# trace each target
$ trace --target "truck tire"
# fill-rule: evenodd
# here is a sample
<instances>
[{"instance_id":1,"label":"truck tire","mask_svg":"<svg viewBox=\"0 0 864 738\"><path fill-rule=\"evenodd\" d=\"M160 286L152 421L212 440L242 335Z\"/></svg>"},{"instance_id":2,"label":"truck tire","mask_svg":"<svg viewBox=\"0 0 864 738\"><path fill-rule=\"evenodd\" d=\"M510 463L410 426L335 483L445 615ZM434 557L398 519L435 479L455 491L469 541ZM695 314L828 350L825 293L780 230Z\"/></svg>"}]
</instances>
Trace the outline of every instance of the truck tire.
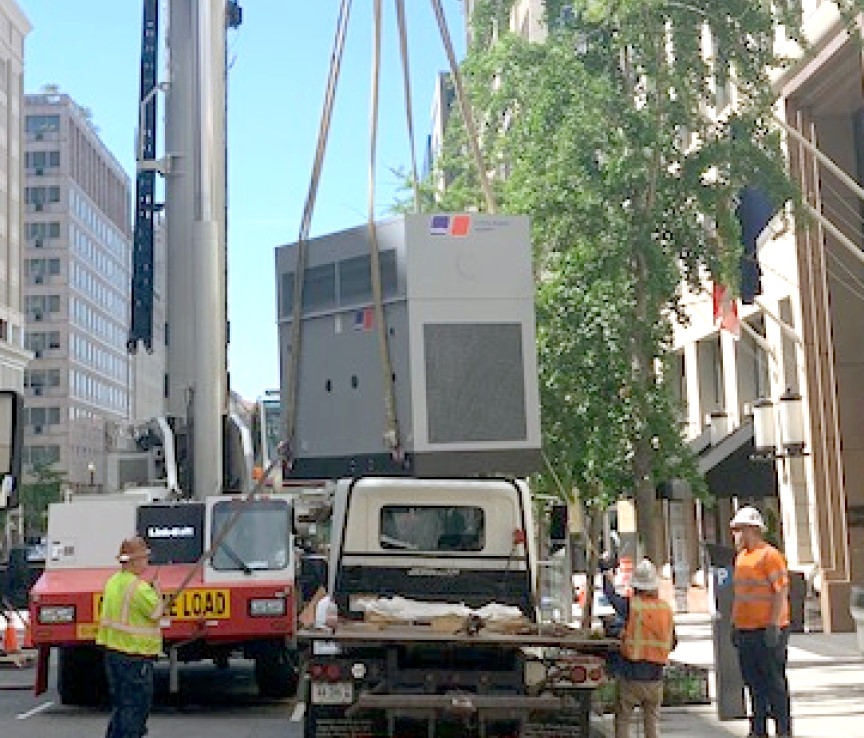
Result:
<instances>
[{"instance_id":1,"label":"truck tire","mask_svg":"<svg viewBox=\"0 0 864 738\"><path fill-rule=\"evenodd\" d=\"M107 679L105 671L102 651L92 646L81 646L77 647L59 647L58 652L58 667L57 686L61 704L68 705L96 706L107 703L109 699Z\"/></svg>"},{"instance_id":2,"label":"truck tire","mask_svg":"<svg viewBox=\"0 0 864 738\"><path fill-rule=\"evenodd\" d=\"M299 674L296 654L286 644L279 643L262 649L255 656L255 676L260 696L270 698L284 698L296 694L299 678Z\"/></svg>"}]
</instances>

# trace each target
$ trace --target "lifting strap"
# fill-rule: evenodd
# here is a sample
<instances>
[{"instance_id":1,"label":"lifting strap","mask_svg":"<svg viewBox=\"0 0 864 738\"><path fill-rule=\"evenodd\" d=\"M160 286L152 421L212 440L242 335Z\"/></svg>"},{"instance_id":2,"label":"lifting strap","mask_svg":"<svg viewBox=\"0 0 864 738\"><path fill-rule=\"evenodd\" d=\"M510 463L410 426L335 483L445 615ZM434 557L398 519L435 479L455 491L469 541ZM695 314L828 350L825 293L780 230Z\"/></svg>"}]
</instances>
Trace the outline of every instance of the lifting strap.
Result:
<instances>
[{"instance_id":1,"label":"lifting strap","mask_svg":"<svg viewBox=\"0 0 864 738\"><path fill-rule=\"evenodd\" d=\"M296 410L299 381L303 292L307 254L307 244L327 142L345 42L352 0L342 0L337 20L337 25L318 136L312 174L302 217L297 246L298 250L294 276L289 378L284 399L286 411L286 438L287 442L286 461L289 466L294 462L294 438L296 431Z\"/></svg>"},{"instance_id":2,"label":"lifting strap","mask_svg":"<svg viewBox=\"0 0 864 738\"><path fill-rule=\"evenodd\" d=\"M386 325L384 319L383 299L380 268L380 254L375 221L375 170L377 150L378 120L378 105L381 49L382 5L381 0L373 0L373 19L372 68L370 98L370 153L368 183L368 235L370 247L370 272L374 314L384 392L385 429L383 439L385 447L389 450L394 460L401 461L402 451L400 442L395 398L394 377L390 359Z\"/></svg>"},{"instance_id":3,"label":"lifting strap","mask_svg":"<svg viewBox=\"0 0 864 738\"><path fill-rule=\"evenodd\" d=\"M497 204L488 177L488 173L479 144L476 127L469 99L464 89L442 6L440 0L430 0L436 17L445 51L447 55L456 95L465 127L468 135L469 145L478 171L478 175L484 195L488 213L497 213Z\"/></svg>"},{"instance_id":4,"label":"lifting strap","mask_svg":"<svg viewBox=\"0 0 864 738\"><path fill-rule=\"evenodd\" d=\"M419 183L415 151L415 141L411 97L410 75L407 38L407 28L404 4L404 0L395 0L403 76L404 95L405 99L407 128L411 163L411 178L414 201L414 212L419 213L421 209Z\"/></svg>"}]
</instances>

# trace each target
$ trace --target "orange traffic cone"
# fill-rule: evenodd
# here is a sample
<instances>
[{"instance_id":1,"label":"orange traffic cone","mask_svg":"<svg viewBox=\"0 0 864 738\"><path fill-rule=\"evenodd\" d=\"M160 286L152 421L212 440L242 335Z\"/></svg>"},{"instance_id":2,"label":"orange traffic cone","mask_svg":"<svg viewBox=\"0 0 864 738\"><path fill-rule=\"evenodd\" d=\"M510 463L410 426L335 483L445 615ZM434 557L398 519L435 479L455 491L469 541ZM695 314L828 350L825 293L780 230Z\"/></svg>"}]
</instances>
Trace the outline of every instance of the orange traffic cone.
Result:
<instances>
[{"instance_id":1,"label":"orange traffic cone","mask_svg":"<svg viewBox=\"0 0 864 738\"><path fill-rule=\"evenodd\" d=\"M3 642L3 648L7 655L15 654L19 652L20 650L17 633L13 622L7 616L6 621L6 625Z\"/></svg>"}]
</instances>

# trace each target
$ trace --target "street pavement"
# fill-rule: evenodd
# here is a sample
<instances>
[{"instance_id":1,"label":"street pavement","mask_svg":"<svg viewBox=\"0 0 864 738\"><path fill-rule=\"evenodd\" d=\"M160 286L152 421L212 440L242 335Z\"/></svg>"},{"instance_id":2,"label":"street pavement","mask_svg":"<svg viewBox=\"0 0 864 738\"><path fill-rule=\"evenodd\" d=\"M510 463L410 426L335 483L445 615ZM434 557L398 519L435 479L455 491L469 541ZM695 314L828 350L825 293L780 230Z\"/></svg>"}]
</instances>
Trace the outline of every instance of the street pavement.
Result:
<instances>
[{"instance_id":1,"label":"street pavement","mask_svg":"<svg viewBox=\"0 0 864 738\"><path fill-rule=\"evenodd\" d=\"M864 658L858 649L856 633L829 634L817 632L790 635L788 675L792 700L793 734L798 738L864 738ZM749 728L747 719L720 721L717 716L711 616L706 613L678 613L675 619L679 644L670 657L676 661L709 668L712 704L662 708L661 735L700 738L704 736L745 738ZM610 738L614 735L612 715L595 717L593 728L597 734ZM638 712L631 726L631 736L644 736L638 723L642 717Z\"/></svg>"}]
</instances>

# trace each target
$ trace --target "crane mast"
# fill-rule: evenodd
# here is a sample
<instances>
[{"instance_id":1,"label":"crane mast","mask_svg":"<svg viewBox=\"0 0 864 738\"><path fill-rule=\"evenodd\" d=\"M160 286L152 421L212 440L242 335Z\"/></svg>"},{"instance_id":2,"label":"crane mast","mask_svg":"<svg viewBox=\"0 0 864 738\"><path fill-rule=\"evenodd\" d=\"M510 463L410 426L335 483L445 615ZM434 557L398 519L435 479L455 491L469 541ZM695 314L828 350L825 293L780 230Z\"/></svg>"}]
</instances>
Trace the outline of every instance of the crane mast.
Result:
<instances>
[{"instance_id":1,"label":"crane mast","mask_svg":"<svg viewBox=\"0 0 864 738\"><path fill-rule=\"evenodd\" d=\"M240 24L240 10L236 0L167 0L165 81L157 86L155 74L159 0L145 0L142 70L140 132L132 322L129 346L134 352L139 341L152 348L153 288L153 235L155 170L164 174L167 300L166 341L166 409L177 444L178 477L185 496L200 499L222 491L227 462L225 456L228 409L226 272L226 29ZM164 92L164 158L156 161L156 94L160 90Z\"/></svg>"},{"instance_id":2,"label":"crane mast","mask_svg":"<svg viewBox=\"0 0 864 738\"><path fill-rule=\"evenodd\" d=\"M185 430L175 425L175 432L186 437L187 458L191 456L191 496L198 498L221 491L223 476L223 427L227 412L226 205L225 114L225 0L171 0L166 38L168 81L165 99L165 151L172 163L165 184L165 206L167 233L167 412L174 419L185 419Z\"/></svg>"}]
</instances>

